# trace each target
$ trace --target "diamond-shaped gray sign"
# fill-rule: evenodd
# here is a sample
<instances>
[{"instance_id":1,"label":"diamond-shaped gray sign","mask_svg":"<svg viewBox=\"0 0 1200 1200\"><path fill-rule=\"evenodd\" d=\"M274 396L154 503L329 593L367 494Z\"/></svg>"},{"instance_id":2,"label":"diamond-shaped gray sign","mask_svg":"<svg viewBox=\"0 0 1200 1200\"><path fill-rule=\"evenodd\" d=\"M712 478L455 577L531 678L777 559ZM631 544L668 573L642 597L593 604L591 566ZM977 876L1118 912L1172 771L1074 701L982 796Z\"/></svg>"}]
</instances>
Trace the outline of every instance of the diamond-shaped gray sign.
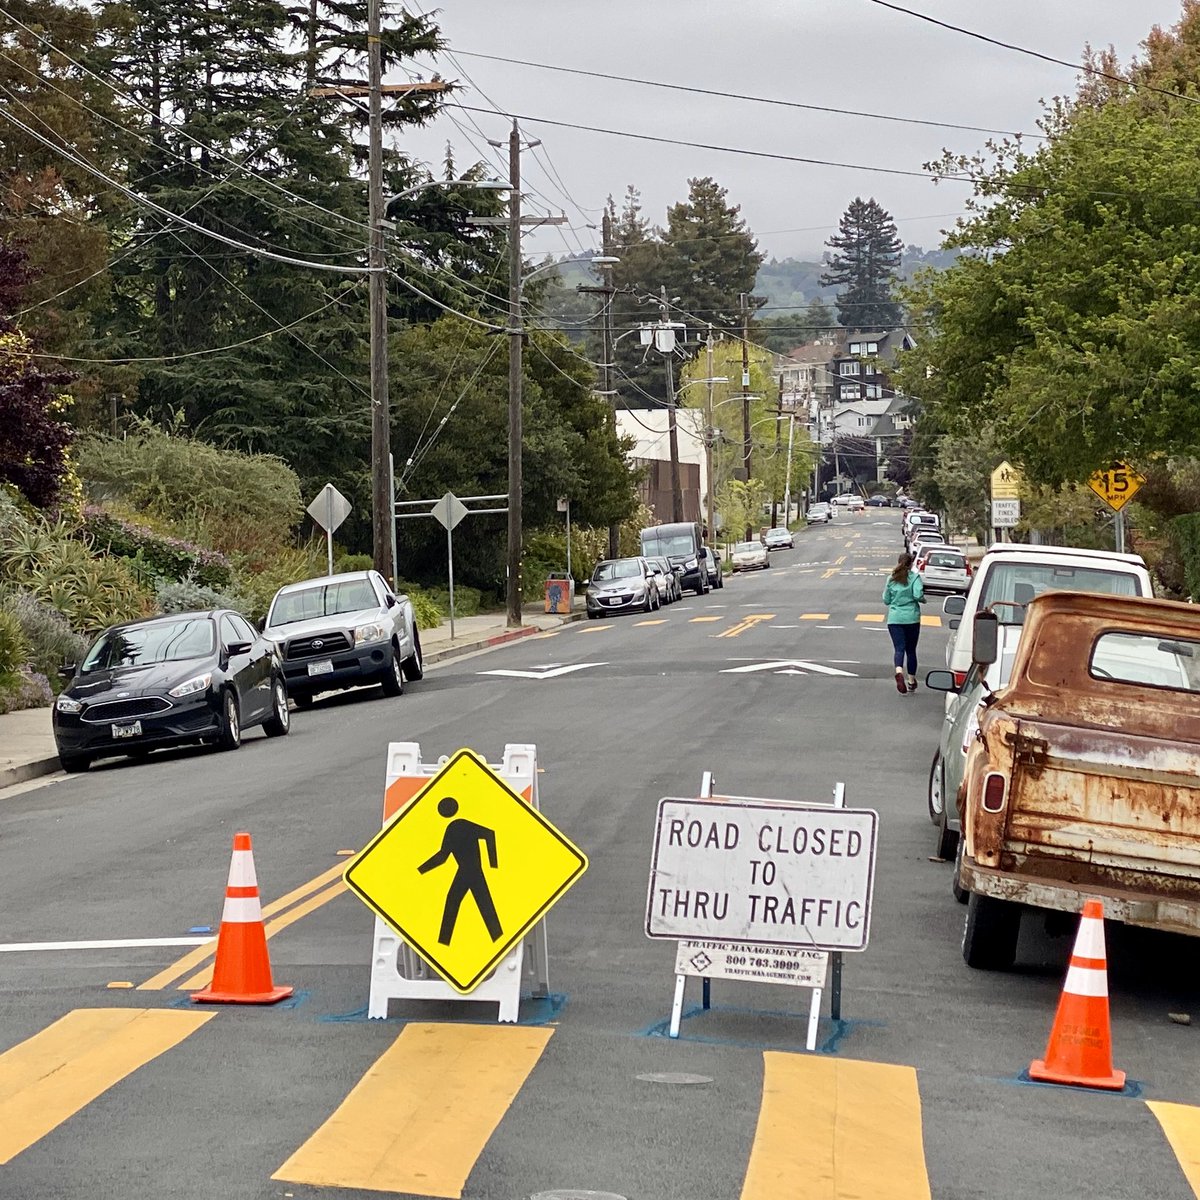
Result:
<instances>
[{"instance_id":1,"label":"diamond-shaped gray sign","mask_svg":"<svg viewBox=\"0 0 1200 1200\"><path fill-rule=\"evenodd\" d=\"M336 530L345 520L353 509L350 503L332 484L327 483L306 510L318 526L330 533Z\"/></svg>"},{"instance_id":2,"label":"diamond-shaped gray sign","mask_svg":"<svg viewBox=\"0 0 1200 1200\"><path fill-rule=\"evenodd\" d=\"M447 529L452 531L457 525L470 511L463 502L451 492L447 492L434 506L430 513Z\"/></svg>"}]
</instances>

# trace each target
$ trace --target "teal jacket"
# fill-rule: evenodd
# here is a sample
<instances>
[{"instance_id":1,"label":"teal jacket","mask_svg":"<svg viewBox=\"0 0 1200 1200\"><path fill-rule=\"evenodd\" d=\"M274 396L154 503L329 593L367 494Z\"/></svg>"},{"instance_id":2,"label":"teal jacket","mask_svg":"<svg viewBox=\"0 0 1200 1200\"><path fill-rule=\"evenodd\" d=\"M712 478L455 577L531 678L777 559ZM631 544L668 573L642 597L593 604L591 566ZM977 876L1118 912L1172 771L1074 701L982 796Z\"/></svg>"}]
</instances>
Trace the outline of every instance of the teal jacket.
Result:
<instances>
[{"instance_id":1,"label":"teal jacket","mask_svg":"<svg viewBox=\"0 0 1200 1200\"><path fill-rule=\"evenodd\" d=\"M888 606L887 617L887 624L910 624L919 623L921 618L920 606L924 598L924 587L922 579L916 571L910 569L908 582L901 584L889 579L883 591L882 602Z\"/></svg>"}]
</instances>

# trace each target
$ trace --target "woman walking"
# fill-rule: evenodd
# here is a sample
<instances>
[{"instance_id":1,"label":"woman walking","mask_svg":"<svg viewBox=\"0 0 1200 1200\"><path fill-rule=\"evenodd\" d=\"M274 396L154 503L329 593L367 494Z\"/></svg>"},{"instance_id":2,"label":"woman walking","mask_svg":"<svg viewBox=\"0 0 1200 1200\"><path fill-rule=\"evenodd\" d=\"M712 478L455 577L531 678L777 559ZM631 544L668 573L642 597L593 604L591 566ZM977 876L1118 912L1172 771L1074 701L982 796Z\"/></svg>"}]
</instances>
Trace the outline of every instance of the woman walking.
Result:
<instances>
[{"instance_id":1,"label":"woman walking","mask_svg":"<svg viewBox=\"0 0 1200 1200\"><path fill-rule=\"evenodd\" d=\"M917 658L916 653L921 624L920 606L924 599L923 579L912 569L913 559L908 553L902 553L884 588L882 599L887 606L887 623L894 649L895 680L897 689L902 695L916 691Z\"/></svg>"}]
</instances>

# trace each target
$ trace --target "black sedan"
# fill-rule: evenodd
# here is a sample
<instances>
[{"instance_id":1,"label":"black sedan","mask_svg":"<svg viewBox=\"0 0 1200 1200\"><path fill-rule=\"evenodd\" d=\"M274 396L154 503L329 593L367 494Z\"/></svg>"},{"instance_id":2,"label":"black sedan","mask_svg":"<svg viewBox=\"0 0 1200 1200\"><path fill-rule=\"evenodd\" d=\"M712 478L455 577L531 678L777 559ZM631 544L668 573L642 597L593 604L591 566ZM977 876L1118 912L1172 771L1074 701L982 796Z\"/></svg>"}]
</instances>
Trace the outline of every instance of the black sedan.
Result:
<instances>
[{"instance_id":1,"label":"black sedan","mask_svg":"<svg viewBox=\"0 0 1200 1200\"><path fill-rule=\"evenodd\" d=\"M97 639L80 665L64 666L62 674L71 680L53 707L53 728L61 764L67 772L85 771L94 758L117 754L139 756L162 746L211 741L224 749L237 749L244 729L261 724L267 736L282 736L289 732L288 698L281 661L276 648L236 612L222 610L165 615L110 628Z\"/></svg>"}]
</instances>

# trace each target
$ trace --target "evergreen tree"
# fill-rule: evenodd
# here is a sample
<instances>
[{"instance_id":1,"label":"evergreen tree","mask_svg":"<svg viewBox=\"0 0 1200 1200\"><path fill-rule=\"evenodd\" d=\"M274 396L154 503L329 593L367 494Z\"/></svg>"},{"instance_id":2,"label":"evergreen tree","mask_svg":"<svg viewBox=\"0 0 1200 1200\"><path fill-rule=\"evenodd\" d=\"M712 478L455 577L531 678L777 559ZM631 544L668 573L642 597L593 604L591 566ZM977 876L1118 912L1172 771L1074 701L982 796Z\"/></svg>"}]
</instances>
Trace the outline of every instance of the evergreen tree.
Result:
<instances>
[{"instance_id":1,"label":"evergreen tree","mask_svg":"<svg viewBox=\"0 0 1200 1200\"><path fill-rule=\"evenodd\" d=\"M891 216L873 198L865 201L860 197L853 200L839 221L839 232L825 243L834 251L829 258L829 268L821 277L821 285L837 287L838 320L843 327L863 330L892 328L902 320L901 307L892 297L892 285L900 263L902 244Z\"/></svg>"},{"instance_id":2,"label":"evergreen tree","mask_svg":"<svg viewBox=\"0 0 1200 1200\"><path fill-rule=\"evenodd\" d=\"M67 0L14 0L5 6L13 19L0 25L0 97L11 120L4 121L0 147L0 236L24 249L30 274L23 301L29 309L23 325L45 351L75 354L90 328L89 308L103 291L109 239L107 225L117 201L114 193L94 175L22 129L15 120L55 142L71 146L102 171L113 172L115 156L105 119L113 114L111 92L78 66L93 50L97 37L97 24L89 7Z\"/></svg>"},{"instance_id":3,"label":"evergreen tree","mask_svg":"<svg viewBox=\"0 0 1200 1200\"><path fill-rule=\"evenodd\" d=\"M679 308L719 330L741 332L740 295L751 293L764 258L740 214L740 207L727 203L727 191L710 177L690 179L688 200L669 207L666 227L662 232L662 279L671 297L679 296ZM751 299L754 308L763 302Z\"/></svg>"},{"instance_id":4,"label":"evergreen tree","mask_svg":"<svg viewBox=\"0 0 1200 1200\"><path fill-rule=\"evenodd\" d=\"M661 245L643 212L640 193L632 184L627 186L620 211L611 196L607 200L606 220L611 232L611 243L603 248L604 253L621 259L613 268L612 281L618 292L612 298L612 326L617 340L614 347L615 372L613 385L625 407L635 408L665 401L665 382L663 362L658 352L641 345L637 329L641 323L658 320L659 312L652 302L656 300L662 273ZM594 358L599 361L600 346L597 341Z\"/></svg>"}]
</instances>

